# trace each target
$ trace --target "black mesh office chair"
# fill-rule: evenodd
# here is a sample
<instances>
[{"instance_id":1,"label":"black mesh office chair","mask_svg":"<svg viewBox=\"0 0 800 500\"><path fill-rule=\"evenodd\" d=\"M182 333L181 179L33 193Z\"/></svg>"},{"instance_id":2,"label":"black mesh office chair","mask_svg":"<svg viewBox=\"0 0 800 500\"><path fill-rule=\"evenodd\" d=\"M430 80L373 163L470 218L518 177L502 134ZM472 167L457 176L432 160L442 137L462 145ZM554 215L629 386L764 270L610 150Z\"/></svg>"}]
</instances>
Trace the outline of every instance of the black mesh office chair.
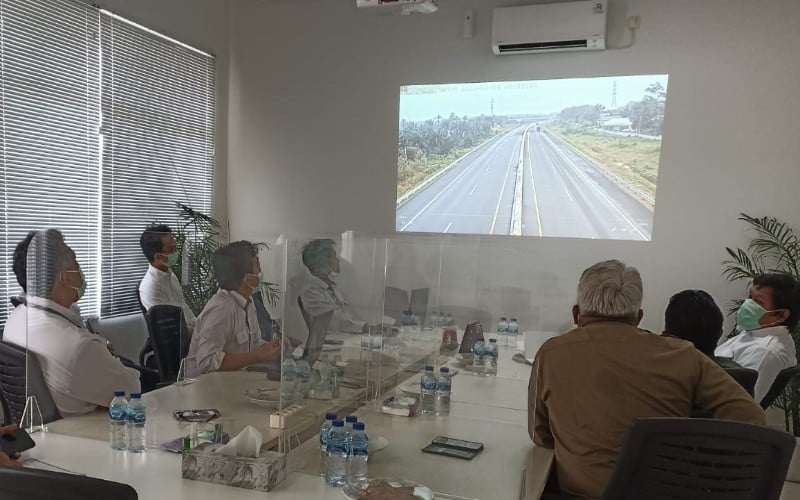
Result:
<instances>
[{"instance_id":1,"label":"black mesh office chair","mask_svg":"<svg viewBox=\"0 0 800 500\"><path fill-rule=\"evenodd\" d=\"M758 375L758 371L752 369L742 368L724 368L725 372L729 374L732 378L744 388L751 397L754 395L754 390Z\"/></svg>"},{"instance_id":2,"label":"black mesh office chair","mask_svg":"<svg viewBox=\"0 0 800 500\"><path fill-rule=\"evenodd\" d=\"M796 365L796 366L785 369L780 372L775 379L769 390L760 403L761 407L765 409L769 408L792 380L800 374L800 365Z\"/></svg>"},{"instance_id":3,"label":"black mesh office chair","mask_svg":"<svg viewBox=\"0 0 800 500\"><path fill-rule=\"evenodd\" d=\"M795 445L795 439L786 433L754 425L728 421L704 419L653 418L634 421L628 430L622 450L602 500L639 500L644 499L697 500L779 500Z\"/></svg>"},{"instance_id":4,"label":"black mesh office chair","mask_svg":"<svg viewBox=\"0 0 800 500\"><path fill-rule=\"evenodd\" d=\"M21 422L26 402L26 353L24 349L4 342L0 342L0 405L3 411L3 425ZM35 396L45 424L62 418L46 385L36 354L27 353L28 388L31 396Z\"/></svg>"},{"instance_id":5,"label":"black mesh office chair","mask_svg":"<svg viewBox=\"0 0 800 500\"><path fill-rule=\"evenodd\" d=\"M0 467L0 492L3 500L105 500L109 499L120 500L138 500L138 493L129 485L71 474L32 469L5 467Z\"/></svg>"},{"instance_id":6,"label":"black mesh office chair","mask_svg":"<svg viewBox=\"0 0 800 500\"><path fill-rule=\"evenodd\" d=\"M160 383L162 384L175 382L178 374L181 359L185 358L188 353L190 338L186 327L181 308L177 306L165 305L156 305L149 309L145 316L150 340L157 363Z\"/></svg>"}]
</instances>

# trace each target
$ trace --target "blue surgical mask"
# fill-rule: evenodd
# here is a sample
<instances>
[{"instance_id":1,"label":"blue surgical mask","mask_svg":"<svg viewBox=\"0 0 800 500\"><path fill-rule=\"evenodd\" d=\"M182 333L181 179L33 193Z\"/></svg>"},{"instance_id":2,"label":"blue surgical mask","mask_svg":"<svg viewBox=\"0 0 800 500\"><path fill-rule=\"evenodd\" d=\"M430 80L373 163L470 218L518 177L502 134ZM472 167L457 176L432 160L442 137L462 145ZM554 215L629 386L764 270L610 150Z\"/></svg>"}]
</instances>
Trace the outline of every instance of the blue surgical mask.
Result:
<instances>
[{"instance_id":1,"label":"blue surgical mask","mask_svg":"<svg viewBox=\"0 0 800 500\"><path fill-rule=\"evenodd\" d=\"M737 328L740 332L754 330L761 328L759 321L767 312L765 309L752 299L748 298L742 304L739 308L736 315L737 324Z\"/></svg>"}]
</instances>

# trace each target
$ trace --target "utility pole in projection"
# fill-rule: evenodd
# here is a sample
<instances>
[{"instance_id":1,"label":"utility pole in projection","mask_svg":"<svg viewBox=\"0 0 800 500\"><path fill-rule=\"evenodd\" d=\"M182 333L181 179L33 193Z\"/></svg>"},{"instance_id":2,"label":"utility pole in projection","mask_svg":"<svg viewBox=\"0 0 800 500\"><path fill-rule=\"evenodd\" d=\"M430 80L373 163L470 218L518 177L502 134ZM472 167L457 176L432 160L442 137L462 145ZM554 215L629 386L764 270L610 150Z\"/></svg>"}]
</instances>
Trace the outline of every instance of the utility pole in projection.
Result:
<instances>
[{"instance_id":1,"label":"utility pole in projection","mask_svg":"<svg viewBox=\"0 0 800 500\"><path fill-rule=\"evenodd\" d=\"M492 97L490 105L490 108L491 124L493 128L495 124L494 115L494 100Z\"/></svg>"},{"instance_id":2,"label":"utility pole in projection","mask_svg":"<svg viewBox=\"0 0 800 500\"><path fill-rule=\"evenodd\" d=\"M613 83L612 94L611 109L616 111L617 107L617 82L615 81Z\"/></svg>"}]
</instances>

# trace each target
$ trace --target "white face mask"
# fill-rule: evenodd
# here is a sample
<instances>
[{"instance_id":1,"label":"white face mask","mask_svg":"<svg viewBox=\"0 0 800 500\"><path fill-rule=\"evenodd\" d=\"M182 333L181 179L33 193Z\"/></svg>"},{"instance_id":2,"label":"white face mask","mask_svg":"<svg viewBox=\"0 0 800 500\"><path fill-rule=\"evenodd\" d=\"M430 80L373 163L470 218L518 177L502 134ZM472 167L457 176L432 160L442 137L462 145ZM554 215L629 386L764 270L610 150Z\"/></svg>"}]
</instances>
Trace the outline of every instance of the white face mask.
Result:
<instances>
[{"instance_id":1,"label":"white face mask","mask_svg":"<svg viewBox=\"0 0 800 500\"><path fill-rule=\"evenodd\" d=\"M331 281L335 281L339 274L339 273L335 271L331 271L328 275L328 279Z\"/></svg>"}]
</instances>

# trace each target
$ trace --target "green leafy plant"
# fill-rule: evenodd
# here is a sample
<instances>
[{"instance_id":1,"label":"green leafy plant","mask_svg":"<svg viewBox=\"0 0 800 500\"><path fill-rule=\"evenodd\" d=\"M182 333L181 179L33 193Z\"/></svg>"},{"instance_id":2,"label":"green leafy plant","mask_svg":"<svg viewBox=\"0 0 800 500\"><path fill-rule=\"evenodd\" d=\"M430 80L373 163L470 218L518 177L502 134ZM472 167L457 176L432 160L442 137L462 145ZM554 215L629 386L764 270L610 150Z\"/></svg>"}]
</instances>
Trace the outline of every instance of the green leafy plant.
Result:
<instances>
[{"instance_id":1,"label":"green leafy plant","mask_svg":"<svg viewBox=\"0 0 800 500\"><path fill-rule=\"evenodd\" d=\"M197 316L219 288L213 269L213 253L228 242L223 233L221 223L212 217L181 203L177 203L180 213L180 220L173 234L176 240L179 261L170 269L182 280L185 301ZM280 287L274 283L263 281L259 284L264 300L274 306L279 299ZM256 244L270 249L265 243Z\"/></svg>"},{"instance_id":2,"label":"green leafy plant","mask_svg":"<svg viewBox=\"0 0 800 500\"><path fill-rule=\"evenodd\" d=\"M781 273L790 274L800 281L800 241L791 226L773 217L762 217L758 218L742 213L738 219L746 223L755 234L746 249L725 247L730 258L724 261L723 277L729 281L751 281L756 276L766 273ZM800 381L793 379L787 386L783 393L776 400L773 406L784 411L786 430L791 431L796 435L800 435ZM800 348L800 329L796 329L792 333L796 346ZM732 304L731 312L735 312L741 304L741 299ZM800 359L800 349L797 354Z\"/></svg>"}]
</instances>

